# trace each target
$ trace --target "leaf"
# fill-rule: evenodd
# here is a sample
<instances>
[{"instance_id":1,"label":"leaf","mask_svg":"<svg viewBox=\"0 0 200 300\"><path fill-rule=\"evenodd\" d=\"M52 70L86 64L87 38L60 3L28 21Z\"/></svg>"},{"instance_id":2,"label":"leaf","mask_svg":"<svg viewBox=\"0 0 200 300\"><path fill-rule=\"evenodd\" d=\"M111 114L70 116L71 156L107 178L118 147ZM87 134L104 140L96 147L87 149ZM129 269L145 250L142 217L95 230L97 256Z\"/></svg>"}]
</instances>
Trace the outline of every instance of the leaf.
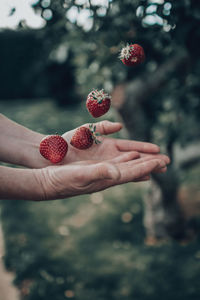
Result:
<instances>
[{"instance_id":1,"label":"leaf","mask_svg":"<svg viewBox=\"0 0 200 300\"><path fill-rule=\"evenodd\" d=\"M11 8L9 13L8 16L13 16L16 11L16 8L14 7L12 8Z\"/></svg>"}]
</instances>

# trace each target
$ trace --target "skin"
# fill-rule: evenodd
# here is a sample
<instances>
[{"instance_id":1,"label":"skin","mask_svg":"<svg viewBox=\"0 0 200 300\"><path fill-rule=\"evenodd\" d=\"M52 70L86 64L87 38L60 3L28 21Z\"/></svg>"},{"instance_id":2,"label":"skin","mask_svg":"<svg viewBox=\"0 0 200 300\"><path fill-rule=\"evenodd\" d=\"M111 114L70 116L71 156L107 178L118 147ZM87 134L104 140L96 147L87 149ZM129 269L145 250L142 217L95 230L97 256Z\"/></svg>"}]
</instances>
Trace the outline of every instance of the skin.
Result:
<instances>
[{"instance_id":1,"label":"skin","mask_svg":"<svg viewBox=\"0 0 200 300\"><path fill-rule=\"evenodd\" d=\"M29 169L6 167L0 167L0 199L46 200L59 199L103 190L112 186L129 182L135 182L149 180L151 172L166 172L166 166L169 162L169 158L165 155L159 154L159 147L153 144L127 140L115 139L102 136L100 145L93 145L89 150L79 150L71 146L69 142L75 130L64 133L63 136L67 141L69 146L68 152L64 160L59 164L53 165L47 160L42 157L39 152L39 145L44 135L33 131L10 120L4 116L0 114L0 160L9 163L30 168ZM107 121L96 123L97 131L104 135L107 135L119 131L123 126L119 123L114 123ZM90 126L86 124L83 126Z\"/></svg>"},{"instance_id":2,"label":"skin","mask_svg":"<svg viewBox=\"0 0 200 300\"><path fill-rule=\"evenodd\" d=\"M44 199L64 198L79 195L97 192L113 186L130 182L145 180L149 179L149 174L158 168L162 168L166 166L165 162L159 159L154 159L144 160L141 158L137 160L122 161L115 164L113 161L101 162L88 161L84 162L79 162L68 165L62 166L47 167L46 169L42 169L42 178L45 178L46 183L43 187L43 191Z\"/></svg>"}]
</instances>

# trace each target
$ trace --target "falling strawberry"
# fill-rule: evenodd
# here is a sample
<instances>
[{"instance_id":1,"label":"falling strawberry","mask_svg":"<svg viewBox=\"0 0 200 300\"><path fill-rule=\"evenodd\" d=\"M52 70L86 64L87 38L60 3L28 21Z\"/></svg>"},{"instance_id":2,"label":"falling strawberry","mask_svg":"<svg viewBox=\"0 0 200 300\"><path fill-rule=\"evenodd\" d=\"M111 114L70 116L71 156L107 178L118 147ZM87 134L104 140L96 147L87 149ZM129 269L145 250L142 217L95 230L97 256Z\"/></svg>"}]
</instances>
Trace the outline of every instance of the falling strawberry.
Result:
<instances>
[{"instance_id":1,"label":"falling strawberry","mask_svg":"<svg viewBox=\"0 0 200 300\"><path fill-rule=\"evenodd\" d=\"M101 143L96 137L100 135L99 133L96 133L96 126L93 127L92 123L88 128L84 126L78 128L75 132L71 139L70 144L74 147L78 149L83 150L90 148L94 142L97 144Z\"/></svg>"},{"instance_id":2,"label":"falling strawberry","mask_svg":"<svg viewBox=\"0 0 200 300\"><path fill-rule=\"evenodd\" d=\"M127 46L123 48L122 49L119 57L125 65L129 66L133 66L137 65L141 63L145 60L145 54L143 49L140 45L136 44L127 44Z\"/></svg>"},{"instance_id":3,"label":"falling strawberry","mask_svg":"<svg viewBox=\"0 0 200 300\"><path fill-rule=\"evenodd\" d=\"M44 158L49 160L53 163L58 163L62 161L62 160L65 156L68 150L68 145L64 138L58 135L50 135L48 136L47 136L43 139L42 140L40 144L40 149L39 149L41 154Z\"/></svg>"},{"instance_id":4,"label":"falling strawberry","mask_svg":"<svg viewBox=\"0 0 200 300\"><path fill-rule=\"evenodd\" d=\"M102 88L102 90L98 90L94 89L93 91L89 93L88 98L87 96L86 106L91 115L96 118L101 116L105 114L110 108L111 102L111 95L110 97L107 93L106 94Z\"/></svg>"}]
</instances>

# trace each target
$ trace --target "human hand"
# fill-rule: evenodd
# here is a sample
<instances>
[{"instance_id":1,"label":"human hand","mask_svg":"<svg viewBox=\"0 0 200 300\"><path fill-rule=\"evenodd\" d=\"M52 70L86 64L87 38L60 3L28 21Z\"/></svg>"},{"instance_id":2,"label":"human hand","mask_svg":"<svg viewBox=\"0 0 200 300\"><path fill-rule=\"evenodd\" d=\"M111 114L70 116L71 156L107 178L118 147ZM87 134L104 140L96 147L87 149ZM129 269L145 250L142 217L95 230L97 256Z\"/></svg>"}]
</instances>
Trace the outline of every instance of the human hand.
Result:
<instances>
[{"instance_id":1,"label":"human hand","mask_svg":"<svg viewBox=\"0 0 200 300\"><path fill-rule=\"evenodd\" d=\"M167 165L170 161L166 155L159 154L160 149L157 145L149 143L143 142L134 141L123 139L118 139L106 137L102 136L110 134L117 132L122 129L122 124L117 122L101 121L102 122L95 123L96 127L96 131L103 135L97 138L101 140L101 144L93 144L89 149L85 150L81 150L77 149L70 145L70 140L76 129L70 131L63 134L63 138L68 141L69 147L68 152L61 164L66 164L78 161L92 160L101 162L116 158L123 154L132 155L134 160L138 154L142 157L148 157L160 159L164 160ZM89 123L82 126L85 126L89 128Z\"/></svg>"},{"instance_id":2,"label":"human hand","mask_svg":"<svg viewBox=\"0 0 200 300\"><path fill-rule=\"evenodd\" d=\"M60 199L85 194L91 193L106 189L113 186L130 182L135 182L143 180L148 180L151 173L156 170L161 169L166 171L166 164L164 160L152 157L145 157L136 159L132 159L137 154L126 153L109 160L102 162L92 160L76 162L66 165L61 166L59 165L50 166L42 169L35 170L35 176L41 188L41 200Z\"/></svg>"}]
</instances>

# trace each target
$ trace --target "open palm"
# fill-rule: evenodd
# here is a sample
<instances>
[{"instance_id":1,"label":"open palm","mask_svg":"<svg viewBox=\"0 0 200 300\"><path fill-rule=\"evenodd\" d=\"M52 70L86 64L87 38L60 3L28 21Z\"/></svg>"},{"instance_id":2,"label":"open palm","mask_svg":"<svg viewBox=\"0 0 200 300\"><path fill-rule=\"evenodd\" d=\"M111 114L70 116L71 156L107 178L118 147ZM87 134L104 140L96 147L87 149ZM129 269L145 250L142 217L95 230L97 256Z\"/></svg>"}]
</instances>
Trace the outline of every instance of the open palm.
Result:
<instances>
[{"instance_id":1,"label":"open palm","mask_svg":"<svg viewBox=\"0 0 200 300\"><path fill-rule=\"evenodd\" d=\"M113 160L117 162L135 159L143 156L145 160L154 156L158 156L166 161L166 163L169 163L169 160L166 156L159 154L159 147L156 145L150 143L133 141L129 140L111 138L107 137L103 137L103 135L111 134L119 131L122 127L122 123L115 123L107 121L102 121L95 124L96 126L96 131L102 135L99 139L101 140L101 144L93 144L89 149L85 150L81 150L77 149L70 145L71 138L75 131L75 129L65 133L63 136L67 141L69 145L69 149L67 155L63 161L63 164L72 162L89 160L100 161ZM89 124L85 124L84 126L89 127Z\"/></svg>"}]
</instances>

